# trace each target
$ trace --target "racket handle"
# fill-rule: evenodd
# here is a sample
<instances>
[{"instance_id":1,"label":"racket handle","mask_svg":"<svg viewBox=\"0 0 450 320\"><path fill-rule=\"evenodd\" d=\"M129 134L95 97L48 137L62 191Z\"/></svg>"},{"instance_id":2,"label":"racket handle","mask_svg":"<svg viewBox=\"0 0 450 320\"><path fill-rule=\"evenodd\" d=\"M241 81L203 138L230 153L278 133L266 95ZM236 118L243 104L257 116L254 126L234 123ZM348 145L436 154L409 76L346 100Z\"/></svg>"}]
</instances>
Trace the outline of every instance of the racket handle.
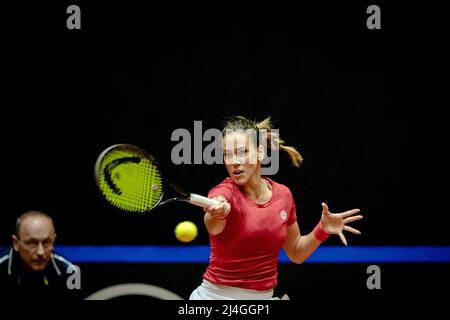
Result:
<instances>
[{"instance_id":1,"label":"racket handle","mask_svg":"<svg viewBox=\"0 0 450 320\"><path fill-rule=\"evenodd\" d=\"M192 193L191 192L189 201L191 204L206 208L206 207L215 206L219 205L220 203L219 201L202 196L197 194Z\"/></svg>"}]
</instances>

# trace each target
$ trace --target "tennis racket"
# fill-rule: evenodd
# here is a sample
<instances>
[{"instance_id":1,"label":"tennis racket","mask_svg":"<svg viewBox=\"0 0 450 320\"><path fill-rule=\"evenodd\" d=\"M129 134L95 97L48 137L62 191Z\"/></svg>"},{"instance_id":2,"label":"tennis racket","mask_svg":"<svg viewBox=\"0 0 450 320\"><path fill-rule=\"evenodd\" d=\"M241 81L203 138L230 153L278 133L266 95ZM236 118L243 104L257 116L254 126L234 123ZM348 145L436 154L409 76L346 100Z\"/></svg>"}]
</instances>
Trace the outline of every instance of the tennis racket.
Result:
<instances>
[{"instance_id":1,"label":"tennis racket","mask_svg":"<svg viewBox=\"0 0 450 320\"><path fill-rule=\"evenodd\" d=\"M196 194L186 192L178 186L163 177L161 171L155 158L144 150L136 146L128 144L118 144L109 147L100 154L95 165L95 177L98 188L105 199L113 206L127 212L136 213L144 213L163 205L173 202L182 201L202 207L218 206L219 201ZM164 196L164 188L167 186L176 191L179 196L162 201Z\"/></svg>"}]
</instances>

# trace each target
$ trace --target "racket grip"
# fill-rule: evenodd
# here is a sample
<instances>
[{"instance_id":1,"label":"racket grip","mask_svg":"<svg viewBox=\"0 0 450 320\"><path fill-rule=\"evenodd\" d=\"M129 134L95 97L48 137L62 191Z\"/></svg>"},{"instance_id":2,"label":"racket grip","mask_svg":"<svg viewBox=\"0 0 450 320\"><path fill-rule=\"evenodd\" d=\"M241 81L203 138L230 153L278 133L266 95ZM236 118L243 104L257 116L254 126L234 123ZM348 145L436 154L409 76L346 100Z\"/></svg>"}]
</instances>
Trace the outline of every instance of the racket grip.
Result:
<instances>
[{"instance_id":1,"label":"racket grip","mask_svg":"<svg viewBox=\"0 0 450 320\"><path fill-rule=\"evenodd\" d=\"M216 206L220 204L220 202L216 200L205 197L197 194L191 193L190 196L189 202L194 205L196 205L204 208L212 206Z\"/></svg>"}]
</instances>

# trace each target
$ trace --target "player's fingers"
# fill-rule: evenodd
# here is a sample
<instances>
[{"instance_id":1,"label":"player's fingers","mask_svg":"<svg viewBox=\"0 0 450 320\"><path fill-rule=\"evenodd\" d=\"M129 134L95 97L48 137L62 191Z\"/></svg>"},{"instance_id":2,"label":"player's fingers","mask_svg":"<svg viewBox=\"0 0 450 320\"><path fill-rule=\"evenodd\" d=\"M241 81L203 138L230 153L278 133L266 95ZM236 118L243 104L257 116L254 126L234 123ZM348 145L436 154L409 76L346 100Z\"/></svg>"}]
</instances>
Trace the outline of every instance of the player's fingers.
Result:
<instances>
[{"instance_id":1,"label":"player's fingers","mask_svg":"<svg viewBox=\"0 0 450 320\"><path fill-rule=\"evenodd\" d=\"M360 220L364 217L362 215L358 215L356 216L348 217L343 220L343 221L345 224L348 223L359 220Z\"/></svg>"},{"instance_id":2,"label":"player's fingers","mask_svg":"<svg viewBox=\"0 0 450 320\"><path fill-rule=\"evenodd\" d=\"M214 216L217 212L218 209L220 205L216 206L212 206L204 208L204 211L208 213L212 216Z\"/></svg>"},{"instance_id":3,"label":"player's fingers","mask_svg":"<svg viewBox=\"0 0 450 320\"><path fill-rule=\"evenodd\" d=\"M353 210L349 210L339 214L338 215L343 218L348 217L360 212L360 209L351 209Z\"/></svg>"},{"instance_id":4,"label":"player's fingers","mask_svg":"<svg viewBox=\"0 0 450 320\"><path fill-rule=\"evenodd\" d=\"M219 204L219 205L206 208L206 211L212 216L220 216L226 213L228 203L226 202L222 203Z\"/></svg>"},{"instance_id":5,"label":"player's fingers","mask_svg":"<svg viewBox=\"0 0 450 320\"><path fill-rule=\"evenodd\" d=\"M219 196L211 198L218 201L221 203L227 202L225 198L222 196Z\"/></svg>"},{"instance_id":6,"label":"player's fingers","mask_svg":"<svg viewBox=\"0 0 450 320\"><path fill-rule=\"evenodd\" d=\"M347 242L345 237L342 232L338 232L340 233L338 234L341 240L345 246L347 246Z\"/></svg>"},{"instance_id":7,"label":"player's fingers","mask_svg":"<svg viewBox=\"0 0 450 320\"><path fill-rule=\"evenodd\" d=\"M225 204L224 202L218 210L219 214L219 215L223 215L224 216L228 215L228 213L229 213L231 209L231 205L227 202L225 202Z\"/></svg>"},{"instance_id":8,"label":"player's fingers","mask_svg":"<svg viewBox=\"0 0 450 320\"><path fill-rule=\"evenodd\" d=\"M321 203L323 210L323 214L328 215L330 214L329 209L326 203L322 202L322 205Z\"/></svg>"},{"instance_id":9,"label":"player's fingers","mask_svg":"<svg viewBox=\"0 0 450 320\"><path fill-rule=\"evenodd\" d=\"M360 235L361 233L360 231L349 226L344 226L344 228L342 228L346 231L356 234Z\"/></svg>"},{"instance_id":10,"label":"player's fingers","mask_svg":"<svg viewBox=\"0 0 450 320\"><path fill-rule=\"evenodd\" d=\"M208 213L212 213L214 211L215 207L216 206L211 206L207 207L204 207L203 210Z\"/></svg>"},{"instance_id":11,"label":"player's fingers","mask_svg":"<svg viewBox=\"0 0 450 320\"><path fill-rule=\"evenodd\" d=\"M215 210L219 212L224 210L226 203L227 202L221 202L220 204L213 208L215 209Z\"/></svg>"}]
</instances>

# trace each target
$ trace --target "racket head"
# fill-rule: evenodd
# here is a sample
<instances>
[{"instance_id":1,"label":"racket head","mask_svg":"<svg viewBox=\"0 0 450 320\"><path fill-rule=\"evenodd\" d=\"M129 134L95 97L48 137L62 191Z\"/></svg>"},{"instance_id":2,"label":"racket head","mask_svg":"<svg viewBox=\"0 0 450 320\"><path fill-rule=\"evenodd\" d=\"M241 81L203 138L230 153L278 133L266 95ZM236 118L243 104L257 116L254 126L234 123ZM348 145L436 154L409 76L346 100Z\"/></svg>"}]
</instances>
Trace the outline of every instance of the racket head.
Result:
<instances>
[{"instance_id":1,"label":"racket head","mask_svg":"<svg viewBox=\"0 0 450 320\"><path fill-rule=\"evenodd\" d=\"M163 179L159 167L155 158L144 150L136 146L128 144L118 144L109 147L102 152L97 159L94 170L94 173L97 186L103 196L109 204L123 211L133 213L144 213L149 211L159 204L164 194L163 185Z\"/></svg>"}]
</instances>

